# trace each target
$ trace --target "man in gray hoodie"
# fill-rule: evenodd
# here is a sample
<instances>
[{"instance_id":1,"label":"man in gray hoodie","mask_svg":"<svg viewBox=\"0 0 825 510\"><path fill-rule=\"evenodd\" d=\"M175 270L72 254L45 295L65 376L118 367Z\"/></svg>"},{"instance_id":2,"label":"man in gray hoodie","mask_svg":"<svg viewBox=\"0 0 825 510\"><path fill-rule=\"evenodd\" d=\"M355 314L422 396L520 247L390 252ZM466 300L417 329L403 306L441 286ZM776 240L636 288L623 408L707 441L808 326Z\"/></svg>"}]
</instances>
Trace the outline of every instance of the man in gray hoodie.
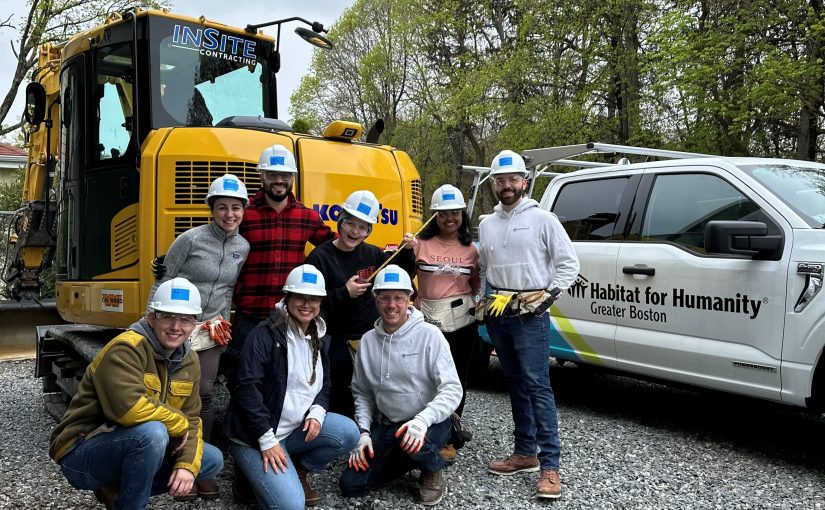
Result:
<instances>
[{"instance_id":1,"label":"man in gray hoodie","mask_svg":"<svg viewBox=\"0 0 825 510\"><path fill-rule=\"evenodd\" d=\"M451 424L450 417L461 401L462 389L447 341L438 328L425 322L423 314L410 305L409 298L413 291L408 273L396 265L389 265L375 277L373 291L380 316L373 328L362 337L355 363L352 387L355 404L355 418L361 433L359 443L350 455L349 463L340 480L343 496L362 497L373 489L401 476L412 469L420 469L419 503L429 506L439 504L447 490L442 471L445 464L438 451L448 442Z\"/></svg>"},{"instance_id":2,"label":"man in gray hoodie","mask_svg":"<svg viewBox=\"0 0 825 510\"><path fill-rule=\"evenodd\" d=\"M549 376L549 306L577 279L579 263L570 239L555 215L540 208L535 200L523 197L528 185L526 166L521 156L506 149L496 156L491 165L494 190L499 201L494 213L483 220L479 226L481 288L485 289L488 282L492 290L486 325L508 384L514 423L514 453L505 459L491 461L488 472L499 475L541 471L536 496L553 499L560 497L561 491L559 471L560 447L556 407Z\"/></svg>"}]
</instances>

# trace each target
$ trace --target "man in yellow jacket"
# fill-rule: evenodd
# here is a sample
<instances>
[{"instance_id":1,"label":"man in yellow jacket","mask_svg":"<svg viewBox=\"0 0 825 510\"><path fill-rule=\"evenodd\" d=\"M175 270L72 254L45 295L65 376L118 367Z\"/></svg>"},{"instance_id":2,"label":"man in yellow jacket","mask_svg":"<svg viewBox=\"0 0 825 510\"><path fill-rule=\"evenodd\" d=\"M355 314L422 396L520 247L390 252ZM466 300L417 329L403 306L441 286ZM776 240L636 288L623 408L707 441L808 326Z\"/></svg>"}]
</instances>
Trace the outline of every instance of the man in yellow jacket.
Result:
<instances>
[{"instance_id":1,"label":"man in yellow jacket","mask_svg":"<svg viewBox=\"0 0 825 510\"><path fill-rule=\"evenodd\" d=\"M88 367L64 417L52 433L49 454L60 466L69 483L77 489L94 491L97 498L109 508L145 508L151 495L166 492L182 500L197 496L194 481L213 481L224 465L220 450L202 441L199 413L201 405L198 392L200 373L198 358L186 342L196 323L196 315L201 313L198 289L184 278L176 278L163 283L154 294L149 313L105 346Z\"/></svg>"}]
</instances>

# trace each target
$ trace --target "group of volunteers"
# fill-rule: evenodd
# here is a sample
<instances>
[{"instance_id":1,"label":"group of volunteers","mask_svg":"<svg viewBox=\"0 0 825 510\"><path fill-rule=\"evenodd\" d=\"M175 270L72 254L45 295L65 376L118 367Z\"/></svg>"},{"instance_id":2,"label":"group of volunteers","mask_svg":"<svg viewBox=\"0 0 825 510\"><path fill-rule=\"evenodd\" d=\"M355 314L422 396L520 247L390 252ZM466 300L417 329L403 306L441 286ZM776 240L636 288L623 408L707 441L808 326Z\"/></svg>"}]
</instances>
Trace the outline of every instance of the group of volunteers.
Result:
<instances>
[{"instance_id":1,"label":"group of volunteers","mask_svg":"<svg viewBox=\"0 0 825 510\"><path fill-rule=\"evenodd\" d=\"M308 474L321 472L334 458L347 458L338 486L345 497L360 497L414 469L420 470L418 502L429 506L439 504L447 490L443 467L457 455L451 444L467 398L465 388L479 320L484 320L507 380L515 428L513 454L490 462L488 472L499 475L541 471L536 494L547 499L561 496L560 448L555 401L549 378L549 308L576 279L579 261L559 219L525 196L528 183L524 161L517 153L504 150L493 159L491 177L498 204L479 226L479 247L472 242L469 218L461 192L449 183L436 189L430 205L435 217L418 235L405 234L398 252L391 255L365 241L377 223L380 205L372 191L357 190L343 202L335 233L291 192L298 169L293 154L282 145L266 148L259 158L261 189L250 198L243 182L229 173L213 181L206 197L213 221L182 233L153 265L156 281L144 316L107 344L89 365L63 419L53 430L49 452L73 488L92 491L107 508L144 508L152 495L167 493L179 500L220 498L216 477L223 467L223 452L211 444L214 436L224 436L235 465L233 491L237 500L267 508L302 508L319 503L323 496L309 484ZM216 421L211 397L220 362L224 365L230 398L225 418ZM304 250L308 242L316 247L306 258ZM229 323L233 302L236 319Z\"/></svg>"}]
</instances>

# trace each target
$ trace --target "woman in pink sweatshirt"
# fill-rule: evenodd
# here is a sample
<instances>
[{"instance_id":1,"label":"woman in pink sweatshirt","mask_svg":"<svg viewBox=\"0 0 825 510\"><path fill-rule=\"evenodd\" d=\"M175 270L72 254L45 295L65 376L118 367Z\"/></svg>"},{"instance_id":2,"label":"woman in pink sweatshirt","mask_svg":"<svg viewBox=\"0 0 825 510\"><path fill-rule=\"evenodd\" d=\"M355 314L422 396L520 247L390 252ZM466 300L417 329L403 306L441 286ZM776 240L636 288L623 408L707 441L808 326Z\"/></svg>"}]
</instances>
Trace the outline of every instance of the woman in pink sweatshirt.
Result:
<instances>
[{"instance_id":1,"label":"woman in pink sweatshirt","mask_svg":"<svg viewBox=\"0 0 825 510\"><path fill-rule=\"evenodd\" d=\"M464 394L456 413L460 416L463 410L466 396L466 381L469 369L472 348L477 338L477 328L474 316L476 297L479 293L479 252L471 237L470 230L470 220L462 193L454 186L445 183L434 192L430 209L437 213L436 220L428 225L419 235L417 240L410 232L404 236L405 243L404 247L414 249L418 284L417 307L423 312L426 321L438 326L448 341Z\"/></svg>"}]
</instances>

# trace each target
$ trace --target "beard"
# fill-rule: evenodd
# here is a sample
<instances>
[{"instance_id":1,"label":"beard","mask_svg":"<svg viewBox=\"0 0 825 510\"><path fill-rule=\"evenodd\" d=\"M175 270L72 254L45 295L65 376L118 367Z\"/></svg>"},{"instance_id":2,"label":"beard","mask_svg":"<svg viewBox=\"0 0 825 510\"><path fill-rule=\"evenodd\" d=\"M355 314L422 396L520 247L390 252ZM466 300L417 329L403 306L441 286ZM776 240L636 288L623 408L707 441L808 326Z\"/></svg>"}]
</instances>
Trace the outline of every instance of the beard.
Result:
<instances>
[{"instance_id":1,"label":"beard","mask_svg":"<svg viewBox=\"0 0 825 510\"><path fill-rule=\"evenodd\" d=\"M288 190L282 194L276 194L271 191L269 186L263 188L265 194L271 199L276 202L281 202L287 198L289 194Z\"/></svg>"},{"instance_id":2,"label":"beard","mask_svg":"<svg viewBox=\"0 0 825 510\"><path fill-rule=\"evenodd\" d=\"M521 187L517 187L512 189L514 195L507 197L502 197L500 193L496 193L496 197L503 205L508 206L515 204L519 200L523 197L525 193L525 189ZM510 191L508 190L501 190L504 191Z\"/></svg>"}]
</instances>

